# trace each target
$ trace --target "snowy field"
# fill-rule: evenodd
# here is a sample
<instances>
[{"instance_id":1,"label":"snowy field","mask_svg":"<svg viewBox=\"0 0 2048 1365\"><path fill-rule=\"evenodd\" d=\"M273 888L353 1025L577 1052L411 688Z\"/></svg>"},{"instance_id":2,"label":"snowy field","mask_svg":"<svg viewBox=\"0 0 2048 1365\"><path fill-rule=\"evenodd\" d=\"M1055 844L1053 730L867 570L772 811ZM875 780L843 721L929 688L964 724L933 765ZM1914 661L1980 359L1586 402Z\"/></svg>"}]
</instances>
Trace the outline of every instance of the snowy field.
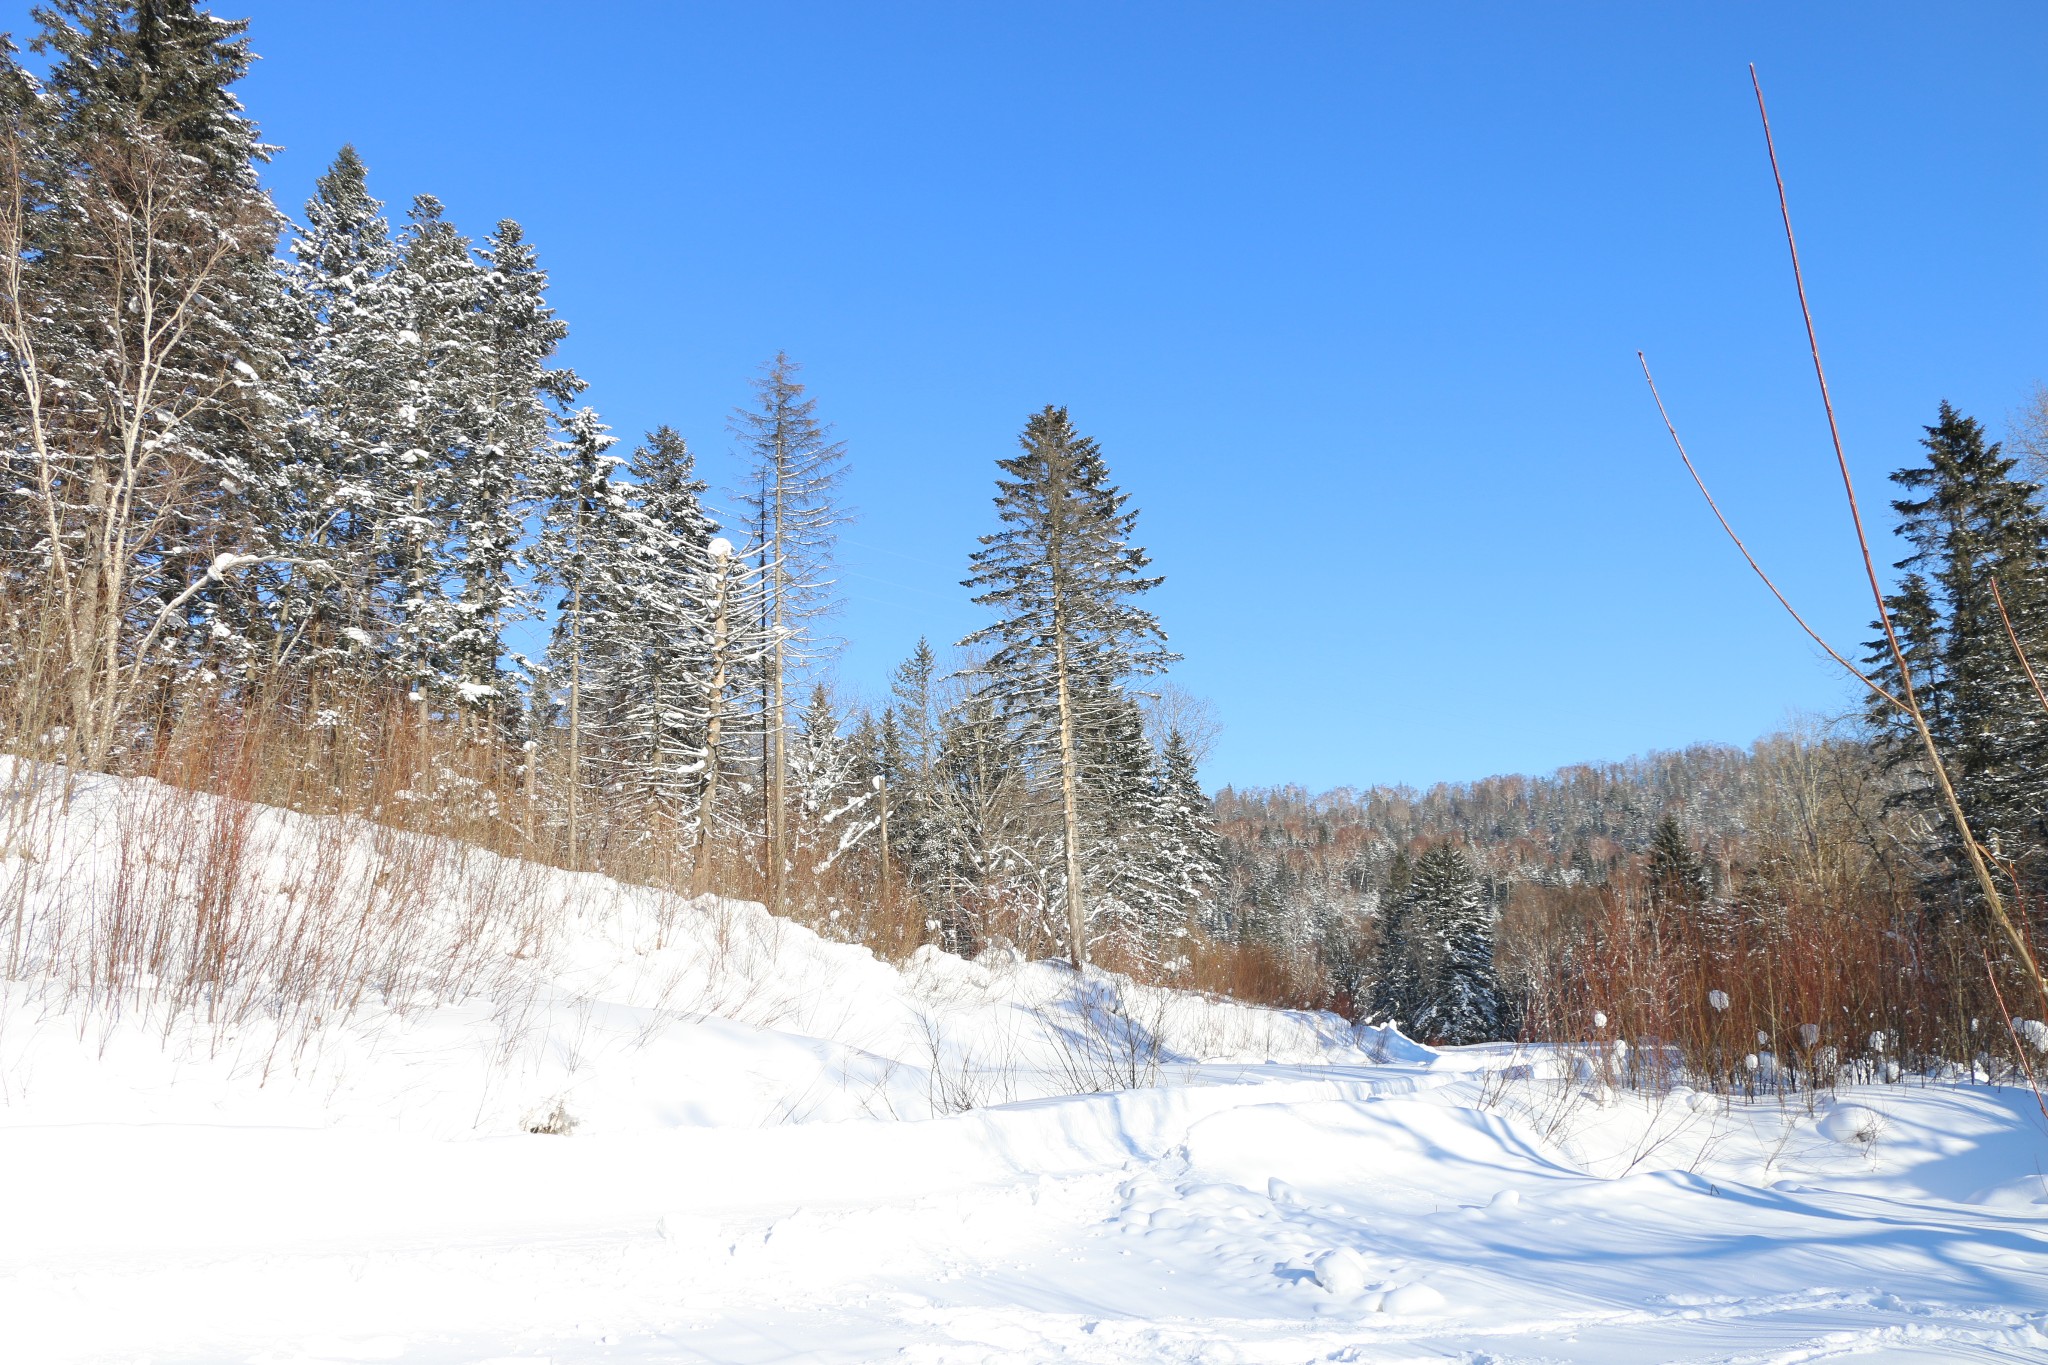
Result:
<instances>
[{"instance_id":1,"label":"snowy field","mask_svg":"<svg viewBox=\"0 0 2048 1365\"><path fill-rule=\"evenodd\" d=\"M1254 1010L991 955L973 964L926 950L902 972L736 902L679 899L472 855L424 857L445 939L409 939L411 953L470 953L460 976L378 969L391 988L311 1010L194 1000L177 982L139 969L95 994L77 984L136 872L192 845L161 833L214 808L143 784L100 782L62 809L16 801L0 867L17 970L0 1009L0 1361L402 1363L410 1365L730 1361L1088 1362L2048 1360L2048 1132L2029 1092L1983 1086L1875 1085L1820 1103L1618 1094L1582 1080L1577 1058L1492 1047L1438 1053L1332 1017ZM321 886L386 885L365 826L256 812L229 894L174 875L161 884L188 932L230 900L246 913L236 953L275 964L252 922L327 923L303 869L319 861ZM521 926L501 939L475 928L484 911Z\"/></svg>"}]
</instances>

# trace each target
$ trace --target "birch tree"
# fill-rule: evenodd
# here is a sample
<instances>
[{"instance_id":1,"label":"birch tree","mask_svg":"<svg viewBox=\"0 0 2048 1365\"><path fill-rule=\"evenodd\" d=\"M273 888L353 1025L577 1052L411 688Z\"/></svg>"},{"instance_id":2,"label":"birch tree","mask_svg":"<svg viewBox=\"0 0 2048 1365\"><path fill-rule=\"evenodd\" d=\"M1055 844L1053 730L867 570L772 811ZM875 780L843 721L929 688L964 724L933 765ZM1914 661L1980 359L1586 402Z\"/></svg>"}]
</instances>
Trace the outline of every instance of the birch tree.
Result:
<instances>
[{"instance_id":1,"label":"birch tree","mask_svg":"<svg viewBox=\"0 0 2048 1365\"><path fill-rule=\"evenodd\" d=\"M37 83L8 53L0 93L0 158L10 175L0 194L0 350L7 385L0 406L13 440L17 483L7 491L19 573L34 578L44 656L62 688L72 754L91 766L105 764L168 641L211 642L234 632L207 610L244 570L279 557L253 549L244 493L275 477L278 282L271 255L281 221L257 180L255 163L268 153L229 89L250 62L241 24L215 20L188 3L126 4L65 0L36 12L43 29L33 45L53 60L48 83Z\"/></svg>"}]
</instances>

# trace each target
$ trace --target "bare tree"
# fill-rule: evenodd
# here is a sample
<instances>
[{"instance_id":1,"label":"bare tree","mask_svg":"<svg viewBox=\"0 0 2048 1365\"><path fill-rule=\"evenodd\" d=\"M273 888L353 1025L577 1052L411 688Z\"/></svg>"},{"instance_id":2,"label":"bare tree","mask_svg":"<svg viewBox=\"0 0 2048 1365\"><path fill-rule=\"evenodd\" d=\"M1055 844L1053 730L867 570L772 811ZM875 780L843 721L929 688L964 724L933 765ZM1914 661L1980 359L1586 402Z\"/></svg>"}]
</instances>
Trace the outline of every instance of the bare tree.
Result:
<instances>
[{"instance_id":1,"label":"bare tree","mask_svg":"<svg viewBox=\"0 0 2048 1365\"><path fill-rule=\"evenodd\" d=\"M1224 727L1213 702L1169 680L1150 686L1140 700L1148 739L1163 756L1169 736L1177 731L1188 752L1198 767L1210 757Z\"/></svg>"},{"instance_id":2,"label":"bare tree","mask_svg":"<svg viewBox=\"0 0 2048 1365\"><path fill-rule=\"evenodd\" d=\"M0 338L9 389L4 400L26 450L28 504L39 535L31 547L57 667L64 678L70 750L87 766L104 764L146 682L158 648L182 625L181 612L234 571L282 557L209 550L223 498L254 476L232 459L233 440L222 435L263 403L261 336L232 320L248 306L233 296L275 243L279 219L260 191L224 195L204 164L149 125L130 119L64 138L60 155L52 150L41 96L9 101L0 147L8 184L0 196Z\"/></svg>"},{"instance_id":3,"label":"bare tree","mask_svg":"<svg viewBox=\"0 0 2048 1365\"><path fill-rule=\"evenodd\" d=\"M764 819L770 909L782 911L788 855L788 685L828 651L831 643L816 633L816 625L836 609L833 557L837 528L850 518L836 496L845 472L845 448L815 416L816 402L795 377L800 367L780 351L754 382L757 406L736 411L732 425L753 462L745 503L757 545L762 637L761 688Z\"/></svg>"},{"instance_id":4,"label":"bare tree","mask_svg":"<svg viewBox=\"0 0 2048 1365\"><path fill-rule=\"evenodd\" d=\"M2022 468L2027 478L2036 483L2048 484L2048 385L2039 385L2026 403L2011 419L2009 444L2020 453Z\"/></svg>"}]
</instances>

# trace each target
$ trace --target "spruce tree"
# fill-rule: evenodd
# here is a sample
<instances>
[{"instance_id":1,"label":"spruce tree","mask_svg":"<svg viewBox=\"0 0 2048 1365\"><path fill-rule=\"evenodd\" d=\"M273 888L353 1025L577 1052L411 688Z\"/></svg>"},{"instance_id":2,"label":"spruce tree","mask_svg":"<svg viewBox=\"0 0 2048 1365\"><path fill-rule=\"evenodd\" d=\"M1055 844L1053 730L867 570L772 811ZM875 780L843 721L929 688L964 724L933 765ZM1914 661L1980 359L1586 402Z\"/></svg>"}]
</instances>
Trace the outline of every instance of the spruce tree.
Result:
<instances>
[{"instance_id":1,"label":"spruce tree","mask_svg":"<svg viewBox=\"0 0 2048 1365\"><path fill-rule=\"evenodd\" d=\"M1396 849L1378 897L1376 920L1376 948L1371 1003L1375 1016L1399 1024L1410 1023L1422 999L1424 984L1419 976L1409 941L1413 868L1405 849Z\"/></svg>"},{"instance_id":2,"label":"spruce tree","mask_svg":"<svg viewBox=\"0 0 2048 1365\"><path fill-rule=\"evenodd\" d=\"M1397 854L1379 910L1379 936L1372 1001L1375 1013L1396 1022L1418 1038L1457 1045L1496 1038L1502 1023L1501 1001L1493 963L1493 915L1468 857L1454 845L1440 842L1410 865L1404 852Z\"/></svg>"},{"instance_id":3,"label":"spruce tree","mask_svg":"<svg viewBox=\"0 0 2048 1365\"><path fill-rule=\"evenodd\" d=\"M1652 906L1679 916L1699 909L1709 893L1705 867L1692 849L1692 843L1675 818L1666 814L1651 835L1651 859L1648 864Z\"/></svg>"},{"instance_id":4,"label":"spruce tree","mask_svg":"<svg viewBox=\"0 0 2048 1365\"><path fill-rule=\"evenodd\" d=\"M477 699L499 696L504 630L534 613L536 602L520 577L527 519L535 506L556 495L556 483L578 475L555 464L557 452L575 452L577 436L559 448L550 441L553 421L585 386L572 371L548 365L568 331L545 300L547 277L517 222L501 220L481 252L476 305L482 367L469 394L471 425L464 435L455 485L455 514L461 538L459 628L447 644L462 696Z\"/></svg>"},{"instance_id":5,"label":"spruce tree","mask_svg":"<svg viewBox=\"0 0 2048 1365\"><path fill-rule=\"evenodd\" d=\"M460 632L476 629L460 609L464 564L465 472L473 466L478 411L488 358L480 317L483 280L468 241L445 217L439 200L422 194L412 202L389 283L404 308L406 324L400 331L401 396L396 479L391 493L396 531L388 553L394 620L391 642L392 662L423 708L465 679L464 663L480 652L472 635L465 650L455 643Z\"/></svg>"},{"instance_id":6,"label":"spruce tree","mask_svg":"<svg viewBox=\"0 0 2048 1365\"><path fill-rule=\"evenodd\" d=\"M801 729L790 751L790 788L793 799L792 860L814 878L829 872L843 855L870 837L876 830L873 787L861 780L861 755L841 733L838 710L826 685L816 682L800 715Z\"/></svg>"},{"instance_id":7,"label":"spruce tree","mask_svg":"<svg viewBox=\"0 0 2048 1365\"><path fill-rule=\"evenodd\" d=\"M626 599L621 578L628 569L622 547L624 496L611 477L616 460L607 453L617 439L588 407L571 416L564 427L563 476L557 482L554 499L546 507L535 558L546 579L561 590L550 656L550 672L566 689L567 750L565 784L568 862L573 869L583 862L587 780L586 754L602 747L596 740L606 732L604 705L586 706L586 685L596 701L616 694L618 679L605 663L616 663L619 617Z\"/></svg>"},{"instance_id":8,"label":"spruce tree","mask_svg":"<svg viewBox=\"0 0 2048 1365\"><path fill-rule=\"evenodd\" d=\"M1098 697L1083 689L1077 711L1084 719L1078 746L1081 754L1080 809L1083 838L1083 873L1091 895L1098 939L1117 942L1127 959L1150 966L1167 965L1180 955L1187 930L1184 909L1159 855L1168 833L1155 752L1144 731L1143 716L1135 700L1120 692Z\"/></svg>"},{"instance_id":9,"label":"spruce tree","mask_svg":"<svg viewBox=\"0 0 2048 1365\"><path fill-rule=\"evenodd\" d=\"M931 884L942 906L942 937L949 950L965 954L976 950L976 926L962 908L968 904L1016 906L1042 900L1046 867L1057 858L1058 840L1047 838L1048 828L1057 826L1056 806L1049 821L1043 791L1034 786L1029 771L1032 761L1025 736L1004 721L993 698L984 689L969 692L943 713L935 780L933 823L937 850Z\"/></svg>"},{"instance_id":10,"label":"spruce tree","mask_svg":"<svg viewBox=\"0 0 2048 1365\"><path fill-rule=\"evenodd\" d=\"M622 490L628 501L618 530L619 556L607 582L617 599L606 646L612 693L607 701L624 815L646 830L687 830L693 825L707 763L706 740L711 706L707 690L718 645L712 611L721 572L709 549L719 529L701 503L706 484L696 476L694 457L681 436L666 425L649 434L627 462L632 482Z\"/></svg>"},{"instance_id":11,"label":"spruce tree","mask_svg":"<svg viewBox=\"0 0 2048 1365\"><path fill-rule=\"evenodd\" d=\"M915 650L891 675L891 693L894 703L883 716L887 762L881 771L889 785L892 852L919 884L928 884L943 873L946 859L945 808L939 776L945 720L940 700L937 657L927 641L921 637Z\"/></svg>"},{"instance_id":12,"label":"spruce tree","mask_svg":"<svg viewBox=\"0 0 2048 1365\"><path fill-rule=\"evenodd\" d=\"M738 727L743 715L742 696L747 671L759 662L760 639L746 624L759 616L749 608L756 586L742 557L725 537L717 536L708 543L701 596L708 628L701 698L704 734L699 764L692 879L694 895L710 890L720 822L736 827L740 822L725 813L739 804L733 795L741 757Z\"/></svg>"},{"instance_id":13,"label":"spruce tree","mask_svg":"<svg viewBox=\"0 0 2048 1365\"><path fill-rule=\"evenodd\" d=\"M997 611L999 619L962 642L993 647L981 670L985 688L1008 718L1024 726L1036 747L1048 756L1061 795L1062 880L1069 954L1076 969L1086 966L1089 916L1085 869L1089 839L1082 822L1083 735L1121 701L1124 679L1160 671L1173 659L1157 620L1135 601L1162 580L1145 574L1150 558L1132 542L1138 516L1113 484L1097 443L1076 431L1065 409L1049 405L1030 418L1020 438L1021 454L999 462L996 504L1003 529L982 538L967 585L981 590L974 602Z\"/></svg>"},{"instance_id":14,"label":"spruce tree","mask_svg":"<svg viewBox=\"0 0 2048 1365\"><path fill-rule=\"evenodd\" d=\"M1182 733L1176 728L1167 731L1160 778L1161 836L1156 846L1160 873L1183 917L1213 924L1212 912L1223 882L1221 853L1210 802L1200 787L1195 758Z\"/></svg>"},{"instance_id":15,"label":"spruce tree","mask_svg":"<svg viewBox=\"0 0 2048 1365\"><path fill-rule=\"evenodd\" d=\"M305 225L292 240L293 262L285 269L293 320L292 389L297 415L287 428L290 454L271 521L297 553L324 566L324 574L301 575L290 602L308 635L308 659L336 651L354 672L368 671L390 653L391 603L387 595L398 510L390 494L401 483L398 438L403 381L405 306L390 278L398 256L381 204L368 191L366 168L352 146L343 147L305 207Z\"/></svg>"},{"instance_id":16,"label":"spruce tree","mask_svg":"<svg viewBox=\"0 0 2048 1365\"><path fill-rule=\"evenodd\" d=\"M1492 914L1467 856L1453 844L1436 844L1416 862L1403 922L1405 946L1420 989L1412 1007L1415 1028L1426 1038L1455 1045L1486 1041L1498 1035L1501 1011L1493 964Z\"/></svg>"},{"instance_id":17,"label":"spruce tree","mask_svg":"<svg viewBox=\"0 0 2048 1365\"><path fill-rule=\"evenodd\" d=\"M1912 495L1892 503L1913 552L1897 564L1905 576L1888 603L1916 693L1963 810L1998 864L2018 869L2022 891L2048 886L2040 855L2048 846L2048 721L2011 636L2037 665L2048 656L2048 527L2037 486L2014 475L2016 461L1987 439L1980 425L1945 403L1922 443L1928 460L1892 475ZM1895 767L1908 776L1909 799L1928 813L1930 826L1941 831L1947 867L1938 890L1956 904L1974 904L1976 895L1957 833L1922 767L1914 737L1901 717L1875 713ZM1897 667L1887 649L1872 649L1879 680L1898 690ZM1993 583L2005 601L2002 615Z\"/></svg>"}]
</instances>

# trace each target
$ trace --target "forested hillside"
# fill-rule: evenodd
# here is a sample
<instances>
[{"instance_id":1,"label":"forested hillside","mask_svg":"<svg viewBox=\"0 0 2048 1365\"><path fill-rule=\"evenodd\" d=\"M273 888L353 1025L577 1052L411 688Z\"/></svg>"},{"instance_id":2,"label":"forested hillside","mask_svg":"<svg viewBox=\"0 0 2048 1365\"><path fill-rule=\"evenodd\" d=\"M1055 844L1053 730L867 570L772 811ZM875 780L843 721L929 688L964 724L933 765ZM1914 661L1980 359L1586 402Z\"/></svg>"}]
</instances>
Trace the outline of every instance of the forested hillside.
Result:
<instances>
[{"instance_id":1,"label":"forested hillside","mask_svg":"<svg viewBox=\"0 0 2048 1365\"><path fill-rule=\"evenodd\" d=\"M929 940L974 953L993 942L1170 975L1191 972L1216 871L1209 816L1186 739L1144 721L1140 683L1175 660L1141 598L1158 582L1103 453L1056 404L1028 414L1015 454L987 451L996 499L986 527L961 527L961 571L991 624L957 646L917 647L881 708L850 707L834 689L831 633L847 454L787 354L768 358L730 419L745 473L734 488L712 491L685 436L666 425L624 442L582 398L587 383L556 359L569 324L555 312L538 248L514 220L466 232L430 193L388 213L361 156L345 145L296 216L272 203L260 175L270 151L233 92L252 59L243 27L188 5L78 3L40 10L33 56L0 66L0 149L16 192L0 204L0 328L9 480L0 507L0 607L8 747L75 768L144 773L299 808L361 812L546 861L675 887L759 895L773 909L898 956ZM532 658L513 647L539 630L547 648Z\"/></svg>"},{"instance_id":2,"label":"forested hillside","mask_svg":"<svg viewBox=\"0 0 2048 1365\"><path fill-rule=\"evenodd\" d=\"M898 960L922 945L1104 962L1154 980L1388 1018L1439 1042L1575 1031L1596 1013L1633 1036L1683 1039L1700 1065L1729 1076L1755 1043L1800 1028L1951 1058L1982 1049L2001 983L2026 995L2048 864L2048 702L2029 661L2048 658L2048 525L2039 484L1977 422L1942 403L1916 454L1903 432L1896 517L1908 551L1885 611L1900 648L1870 646L1871 687L1920 699L1928 735L1880 699L1860 727L1414 791L1202 791L1202 709L1178 692L1136 501L1077 417L1053 401L1024 414L1014 449L987 451L994 495L985 522L959 528L961 592L987 614L966 638L919 644L872 706L834 679L835 548L854 462L788 354L733 380L740 480L714 491L688 436L668 425L625 439L582 399L538 245L511 219L466 231L430 193L388 211L361 156L342 146L308 202L289 213L263 187L268 148L234 91L253 58L243 28L193 5L62 2L0 67L0 150L13 192L0 203L0 417L9 432L0 522L0 744L35 763L124 774L456 837L502 853L675 890L732 892ZM28 927L8 936L17 973L42 949ZM219 969L200 944L189 971Z\"/></svg>"}]
</instances>

